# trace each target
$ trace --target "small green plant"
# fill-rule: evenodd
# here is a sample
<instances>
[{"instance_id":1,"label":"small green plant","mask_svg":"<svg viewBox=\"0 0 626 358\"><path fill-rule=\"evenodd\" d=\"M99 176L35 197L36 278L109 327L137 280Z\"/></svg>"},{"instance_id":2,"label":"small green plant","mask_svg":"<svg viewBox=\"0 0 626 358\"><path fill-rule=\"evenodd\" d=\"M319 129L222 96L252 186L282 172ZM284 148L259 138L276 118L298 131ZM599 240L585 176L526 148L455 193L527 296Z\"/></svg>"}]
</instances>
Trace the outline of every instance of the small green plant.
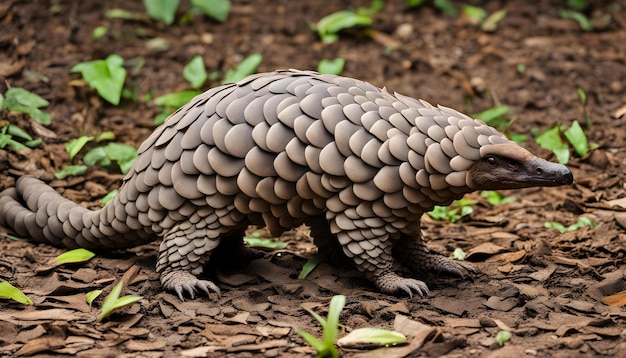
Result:
<instances>
[{"instance_id":1,"label":"small green plant","mask_svg":"<svg viewBox=\"0 0 626 358\"><path fill-rule=\"evenodd\" d=\"M326 74L340 75L344 69L345 63L345 58L335 58L337 59L330 60L324 59L319 62L317 69L317 71L321 73Z\"/></svg>"},{"instance_id":2,"label":"small green plant","mask_svg":"<svg viewBox=\"0 0 626 358\"><path fill-rule=\"evenodd\" d=\"M483 190L480 195L485 198L486 198L489 203L490 204L494 206L503 204L512 203L516 201L517 200L513 197L507 197L496 191Z\"/></svg>"},{"instance_id":3,"label":"small green plant","mask_svg":"<svg viewBox=\"0 0 626 358\"><path fill-rule=\"evenodd\" d=\"M504 330L500 330L496 335L496 340L498 343L501 348L506 342L510 340L512 336L510 332Z\"/></svg>"},{"instance_id":4,"label":"small green plant","mask_svg":"<svg viewBox=\"0 0 626 358\"><path fill-rule=\"evenodd\" d=\"M480 25L482 30L492 32L496 30L499 22L506 16L506 10L501 9L495 12L488 16L486 11L483 8L466 4L462 4L462 15L466 18L473 24Z\"/></svg>"},{"instance_id":5,"label":"small green plant","mask_svg":"<svg viewBox=\"0 0 626 358\"><path fill-rule=\"evenodd\" d=\"M143 0L144 6L149 17L155 20L162 21L167 25L171 25L174 21L177 10L179 6L180 0ZM220 22L224 22L227 20L231 7L230 0L191 0L192 12L200 12Z\"/></svg>"},{"instance_id":6,"label":"small green plant","mask_svg":"<svg viewBox=\"0 0 626 358\"><path fill-rule=\"evenodd\" d=\"M118 191L116 188L105 195L100 201L101 205L104 206L111 200L114 198Z\"/></svg>"},{"instance_id":7,"label":"small green plant","mask_svg":"<svg viewBox=\"0 0 626 358\"><path fill-rule=\"evenodd\" d=\"M311 258L304 264L300 273L298 276L298 279L303 279L307 277L323 260L323 259L322 255L318 254Z\"/></svg>"},{"instance_id":8,"label":"small green plant","mask_svg":"<svg viewBox=\"0 0 626 358\"><path fill-rule=\"evenodd\" d=\"M483 121L489 125L496 128L500 131L506 134L509 139L518 143L524 142L526 139L526 135L510 132L509 128L515 120L515 116L512 110L507 105L497 105L482 112L473 114L473 117Z\"/></svg>"},{"instance_id":9,"label":"small green plant","mask_svg":"<svg viewBox=\"0 0 626 358\"><path fill-rule=\"evenodd\" d=\"M98 317L98 322L105 318L111 315L115 311L130 305L142 299L142 297L140 296L127 295L127 296L120 297L120 295L124 282L121 280L105 298L102 305L100 313Z\"/></svg>"},{"instance_id":10,"label":"small green plant","mask_svg":"<svg viewBox=\"0 0 626 358\"><path fill-rule=\"evenodd\" d=\"M245 236L243 239L246 244L250 247L254 247L273 250L282 249L286 247L286 243L284 241L269 239L271 238L263 238L259 231L255 231L249 236Z\"/></svg>"},{"instance_id":11,"label":"small green plant","mask_svg":"<svg viewBox=\"0 0 626 358\"><path fill-rule=\"evenodd\" d=\"M89 86L97 91L100 96L108 102L117 106L120 101L126 76L126 69L123 67L124 59L116 53L108 56L105 60L97 60L79 63L70 70L73 73L80 73Z\"/></svg>"},{"instance_id":12,"label":"small green plant","mask_svg":"<svg viewBox=\"0 0 626 358\"><path fill-rule=\"evenodd\" d=\"M131 146L113 142L92 148L83 157L83 165L71 165L56 173L55 178L62 179L71 175L75 176L84 174L90 166L97 164L108 170L112 169L114 163L116 163L122 173L125 174L129 171L137 156L137 149ZM84 136L71 140L66 143L66 149L71 160L83 149L86 144L94 141L97 143L114 139L114 134L111 132L104 132L97 137L89 136Z\"/></svg>"},{"instance_id":13,"label":"small green plant","mask_svg":"<svg viewBox=\"0 0 626 358\"><path fill-rule=\"evenodd\" d=\"M11 299L15 301L23 304L32 305L33 303L24 293L9 283L9 282L4 281L0 283L0 298Z\"/></svg>"},{"instance_id":14,"label":"small green plant","mask_svg":"<svg viewBox=\"0 0 626 358\"><path fill-rule=\"evenodd\" d=\"M323 333L323 339L319 340L309 333L302 330L298 330L297 333L310 345L317 351L317 357L329 357L338 358L339 354L335 346L338 334L339 316L345 304L346 300L345 296L341 295L336 295L331 299L328 312L327 320L326 320L316 313L306 307L305 310L315 318L319 322L322 327Z\"/></svg>"},{"instance_id":15,"label":"small green plant","mask_svg":"<svg viewBox=\"0 0 626 358\"><path fill-rule=\"evenodd\" d=\"M433 210L427 213L430 217L436 220L443 220L448 221L452 223L458 222L462 218L472 213L474 209L470 206L476 203L476 200L464 199L454 201L451 205L447 207L443 206L435 206Z\"/></svg>"},{"instance_id":16,"label":"small green plant","mask_svg":"<svg viewBox=\"0 0 626 358\"><path fill-rule=\"evenodd\" d=\"M577 222L573 224L566 227L566 226L558 222L550 221L552 222L545 222L544 225L545 228L552 228L556 229L561 233L577 230L585 226L588 226L592 228L596 225L592 219L585 217L580 217Z\"/></svg>"},{"instance_id":17,"label":"small green plant","mask_svg":"<svg viewBox=\"0 0 626 358\"><path fill-rule=\"evenodd\" d=\"M56 257L55 260L56 264L59 265L71 263L78 263L85 262L89 260L95 256L94 252L81 248L78 249L70 250Z\"/></svg>"},{"instance_id":18,"label":"small green plant","mask_svg":"<svg viewBox=\"0 0 626 358\"><path fill-rule=\"evenodd\" d=\"M39 109L48 106L49 102L37 95L22 88L15 87L7 90L7 91L3 97L0 93L0 110L6 109L12 112L23 113L27 114L36 121L44 125L49 125L51 122L51 116L47 113Z\"/></svg>"},{"instance_id":19,"label":"small green plant","mask_svg":"<svg viewBox=\"0 0 626 358\"><path fill-rule=\"evenodd\" d=\"M337 41L339 38L339 31L350 28L357 27L365 27L371 25L372 21L371 16L381 10L384 4L382 0L372 0L371 6L367 8L361 7L355 11L349 10L343 10L327 15L311 26L312 29L317 32L321 40L325 43L331 43Z\"/></svg>"},{"instance_id":20,"label":"small green plant","mask_svg":"<svg viewBox=\"0 0 626 358\"><path fill-rule=\"evenodd\" d=\"M453 258L460 261L464 260L466 256L466 254L463 249L459 248L456 248L453 252Z\"/></svg>"},{"instance_id":21,"label":"small green plant","mask_svg":"<svg viewBox=\"0 0 626 358\"><path fill-rule=\"evenodd\" d=\"M183 77L191 84L192 88L197 89L201 87L206 81L208 77L202 56L198 55L195 55L188 64L184 67L183 72Z\"/></svg>"},{"instance_id":22,"label":"small green plant","mask_svg":"<svg viewBox=\"0 0 626 358\"><path fill-rule=\"evenodd\" d=\"M223 81L222 79L222 84L230 83L234 83L239 81L248 76L254 73L263 60L261 53L254 53L245 58L236 68L228 70L225 75Z\"/></svg>"},{"instance_id":23,"label":"small green plant","mask_svg":"<svg viewBox=\"0 0 626 358\"><path fill-rule=\"evenodd\" d=\"M568 164L570 157L570 152L568 144L571 145L575 152L581 157L587 155L591 149L597 148L597 144L590 144L582 128L578 122L575 120L569 128L558 124L552 128L537 136L536 141L541 147L552 151L556 156L560 164ZM562 136L565 137L566 141L562 140Z\"/></svg>"},{"instance_id":24,"label":"small green plant","mask_svg":"<svg viewBox=\"0 0 626 358\"><path fill-rule=\"evenodd\" d=\"M36 121L44 125L51 124L51 116L39 108L47 106L49 102L37 95L22 88L15 87L8 90L4 95L0 94L0 110L7 110L11 113L22 113L27 114ZM39 146L42 142L42 138L34 139L25 131L21 128L4 120L0 122L0 150L8 146L18 151Z\"/></svg>"},{"instance_id":25,"label":"small green plant","mask_svg":"<svg viewBox=\"0 0 626 358\"><path fill-rule=\"evenodd\" d=\"M85 294L85 296L87 302L91 308L92 306L92 304L95 299L100 296L100 294L104 291L100 290L93 290Z\"/></svg>"},{"instance_id":26,"label":"small green plant","mask_svg":"<svg viewBox=\"0 0 626 358\"><path fill-rule=\"evenodd\" d=\"M108 32L108 28L104 26L96 26L92 32L92 38L97 40L98 39L103 38Z\"/></svg>"}]
</instances>

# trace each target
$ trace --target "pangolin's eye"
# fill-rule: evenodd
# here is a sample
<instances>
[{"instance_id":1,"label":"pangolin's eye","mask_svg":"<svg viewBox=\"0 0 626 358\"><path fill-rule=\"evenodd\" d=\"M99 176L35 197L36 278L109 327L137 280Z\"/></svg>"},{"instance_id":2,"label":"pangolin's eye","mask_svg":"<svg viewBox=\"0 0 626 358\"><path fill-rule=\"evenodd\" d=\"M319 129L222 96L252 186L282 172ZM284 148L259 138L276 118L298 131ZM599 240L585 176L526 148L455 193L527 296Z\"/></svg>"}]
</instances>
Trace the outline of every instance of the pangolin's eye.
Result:
<instances>
[{"instance_id":1,"label":"pangolin's eye","mask_svg":"<svg viewBox=\"0 0 626 358\"><path fill-rule=\"evenodd\" d=\"M497 165L497 161L495 157L493 156L488 156L485 158L488 164L493 166Z\"/></svg>"}]
</instances>

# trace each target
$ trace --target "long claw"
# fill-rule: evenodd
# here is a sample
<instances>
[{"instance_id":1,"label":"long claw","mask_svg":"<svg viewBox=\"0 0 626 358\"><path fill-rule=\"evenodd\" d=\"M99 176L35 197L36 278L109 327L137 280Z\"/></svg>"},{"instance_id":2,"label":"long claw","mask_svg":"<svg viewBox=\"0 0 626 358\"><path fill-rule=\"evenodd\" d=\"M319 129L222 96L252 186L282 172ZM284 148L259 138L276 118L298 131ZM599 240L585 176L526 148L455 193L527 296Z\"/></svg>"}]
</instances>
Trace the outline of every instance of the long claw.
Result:
<instances>
[{"instance_id":1,"label":"long claw","mask_svg":"<svg viewBox=\"0 0 626 358\"><path fill-rule=\"evenodd\" d=\"M195 299L196 294L199 290L209 296L211 292L215 292L221 299L221 292L218 286L212 282L207 280L201 280L190 273L185 271L172 271L164 275L163 275L161 279L163 287L168 290L175 292L181 301L185 301L184 297L186 295L190 297L190 299Z\"/></svg>"}]
</instances>

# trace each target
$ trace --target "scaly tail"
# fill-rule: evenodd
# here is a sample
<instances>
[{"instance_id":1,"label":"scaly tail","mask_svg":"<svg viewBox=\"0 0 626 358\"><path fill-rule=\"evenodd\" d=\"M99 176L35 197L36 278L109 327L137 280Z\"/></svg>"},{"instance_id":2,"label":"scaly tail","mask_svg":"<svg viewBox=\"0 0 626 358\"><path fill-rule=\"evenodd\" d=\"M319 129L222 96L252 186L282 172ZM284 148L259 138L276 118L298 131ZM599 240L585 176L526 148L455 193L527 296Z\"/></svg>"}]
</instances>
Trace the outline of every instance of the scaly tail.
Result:
<instances>
[{"instance_id":1,"label":"scaly tail","mask_svg":"<svg viewBox=\"0 0 626 358\"><path fill-rule=\"evenodd\" d=\"M0 225L11 228L21 237L30 237L37 241L72 248L80 247L90 249L114 248L116 249L134 246L150 241L153 237L147 232L143 230L133 230L124 223L116 219L115 210L123 207L117 199L112 200L102 210L93 211L83 207L63 197L48 185L40 180L30 176L22 176L17 180L16 187L6 189L0 193Z\"/></svg>"}]
</instances>

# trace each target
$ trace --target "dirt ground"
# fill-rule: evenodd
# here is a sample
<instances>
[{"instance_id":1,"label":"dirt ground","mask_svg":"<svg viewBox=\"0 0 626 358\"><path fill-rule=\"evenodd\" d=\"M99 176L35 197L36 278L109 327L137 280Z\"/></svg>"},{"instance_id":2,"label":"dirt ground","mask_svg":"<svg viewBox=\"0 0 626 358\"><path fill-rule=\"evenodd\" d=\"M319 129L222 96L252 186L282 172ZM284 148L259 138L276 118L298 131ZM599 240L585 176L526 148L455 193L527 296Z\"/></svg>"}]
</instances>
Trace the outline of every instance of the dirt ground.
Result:
<instances>
[{"instance_id":1,"label":"dirt ground","mask_svg":"<svg viewBox=\"0 0 626 358\"><path fill-rule=\"evenodd\" d=\"M288 248L268 253L269 259L254 260L248 267L208 270L224 294L180 302L173 294L162 292L154 267L157 243L124 252L101 253L86 264L53 268L50 263L63 249L0 235L0 279L22 289L35 303L31 307L0 299L0 357L62 355L127 357L222 356L310 356L315 353L296 332L299 328L321 337L320 325L302 308L310 308L325 317L330 298L338 293L347 296L340 336L359 327L379 327L401 331L408 336L410 345L371 351L341 348L342 356L429 357L580 357L603 356L626 357L626 314L623 298L604 299L625 290L626 186L624 171L626 157L626 1L594 1L585 13L598 25L594 31L584 32L575 21L559 17L567 1L467 1L491 12L504 8L508 13L495 32L486 32L462 18L454 18L435 9L431 3L410 10L402 0L387 1L383 11L374 16L373 31L347 30L335 44L322 44L309 25L332 12L369 3L365 1L234 0L229 20L221 24L200 16L168 27L154 21L107 19L104 12L115 7L145 14L141 1L5 1L0 4L0 92L10 87L23 87L47 99L53 120L47 132L24 116L1 112L0 119L14 123L45 140L39 148L19 153L7 148L0 150L0 190L12 185L18 176L29 172L48 181L66 197L96 210L102 196L119 185L121 175L93 167L83 177L54 180L53 173L80 160L83 152L70 162L63 143L80 135L114 131L117 141L138 147L153 129L152 122L159 109L150 101L123 101L117 108L103 101L87 88L69 85L79 77L68 70L75 64L117 53L127 60L143 58L146 64L134 73L130 61L126 87L136 86L141 97L149 92L156 96L188 88L181 69L195 55L202 54L208 71L228 71L248 55L259 51L264 57L258 72L282 68L315 69L320 59L346 58L345 74L398 92L474 114L500 103L510 106L517 117L510 130L530 135L523 145L541 157L555 160L553 153L538 147L531 132L578 120L586 128L577 88L586 91L592 128L584 130L599 147L585 158L573 157L569 165L575 177L574 186L504 191L517 199L514 203L492 206L477 193L467 196L478 201L471 215L455 225L422 218L430 249L448 256L461 247L481 273L467 280L444 277L426 277L432 297L395 297L381 294L353 269L321 265L305 280L296 279L300 269L316 250L303 229L283 235ZM102 322L95 322L101 298L90 309L83 294L95 289L110 290L117 279L137 269L138 274L123 294L143 295L143 299ZM584 215L598 225L561 234L542 225L549 220L571 225ZM511 331L512 339L500 348L494 338L499 330ZM94 41L91 31L100 24L111 29L106 37ZM167 50L150 47L147 41L159 37L167 43ZM183 1L179 19L189 5Z\"/></svg>"}]
</instances>

